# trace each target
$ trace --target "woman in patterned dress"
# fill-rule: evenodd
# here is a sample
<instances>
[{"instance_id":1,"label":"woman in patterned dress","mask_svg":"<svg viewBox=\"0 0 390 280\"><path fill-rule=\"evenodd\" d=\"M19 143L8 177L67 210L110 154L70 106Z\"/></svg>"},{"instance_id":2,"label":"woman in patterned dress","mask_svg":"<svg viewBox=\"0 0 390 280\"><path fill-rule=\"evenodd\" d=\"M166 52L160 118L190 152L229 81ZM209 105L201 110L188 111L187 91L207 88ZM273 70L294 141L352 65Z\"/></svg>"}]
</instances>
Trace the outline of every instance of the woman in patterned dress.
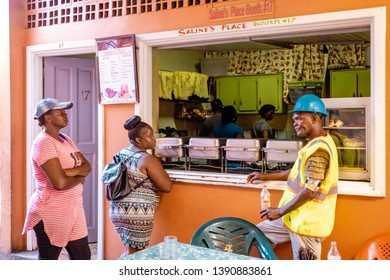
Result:
<instances>
[{"instance_id":1,"label":"woman in patterned dress","mask_svg":"<svg viewBox=\"0 0 390 280\"><path fill-rule=\"evenodd\" d=\"M130 146L123 149L117 154L123 159L127 159L127 173L134 189L128 196L120 200L110 202L109 216L125 247L122 256L128 255L145 248L149 243L154 223L155 211L159 203L159 192L170 192L172 187L172 182L169 177L158 158L145 151L155 148L156 142L152 127L148 124L142 121L140 117L136 115L128 119L124 124L124 128L128 131L128 135L130 142Z\"/></svg>"}]
</instances>

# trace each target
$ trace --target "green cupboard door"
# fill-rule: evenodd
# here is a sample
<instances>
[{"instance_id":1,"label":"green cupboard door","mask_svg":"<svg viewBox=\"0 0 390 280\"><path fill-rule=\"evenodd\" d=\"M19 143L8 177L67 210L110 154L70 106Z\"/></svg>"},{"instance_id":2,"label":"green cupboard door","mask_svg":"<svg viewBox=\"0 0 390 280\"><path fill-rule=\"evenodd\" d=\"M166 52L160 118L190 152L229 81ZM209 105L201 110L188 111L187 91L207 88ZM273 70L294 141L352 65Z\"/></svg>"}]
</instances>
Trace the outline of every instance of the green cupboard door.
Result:
<instances>
[{"instance_id":1,"label":"green cupboard door","mask_svg":"<svg viewBox=\"0 0 390 280\"><path fill-rule=\"evenodd\" d=\"M274 105L276 109L275 108L275 113L283 113L283 99L282 92L283 88L282 81L282 74L278 74L274 75L266 75L257 77L257 85L259 94L258 105L259 110L263 105L268 104Z\"/></svg>"},{"instance_id":2,"label":"green cupboard door","mask_svg":"<svg viewBox=\"0 0 390 280\"><path fill-rule=\"evenodd\" d=\"M258 93L256 83L256 77L250 76L246 77L240 77L238 82L239 84L239 88L238 103L239 101L238 111L241 113L257 113L258 107L257 101L258 99Z\"/></svg>"},{"instance_id":3,"label":"green cupboard door","mask_svg":"<svg viewBox=\"0 0 390 280\"><path fill-rule=\"evenodd\" d=\"M348 70L344 71L331 71L330 76L331 79L330 84L330 97L332 98L351 97L357 97L357 75L356 71L351 71Z\"/></svg>"},{"instance_id":4,"label":"green cupboard door","mask_svg":"<svg viewBox=\"0 0 390 280\"><path fill-rule=\"evenodd\" d=\"M221 78L217 79L217 98L219 98L222 102L223 106L232 105L237 109L238 109L238 78L228 77L226 78Z\"/></svg>"},{"instance_id":5,"label":"green cupboard door","mask_svg":"<svg viewBox=\"0 0 390 280\"><path fill-rule=\"evenodd\" d=\"M365 69L364 70L360 70L359 69L357 78L358 80L358 97L370 97L370 71L369 69Z\"/></svg>"}]
</instances>

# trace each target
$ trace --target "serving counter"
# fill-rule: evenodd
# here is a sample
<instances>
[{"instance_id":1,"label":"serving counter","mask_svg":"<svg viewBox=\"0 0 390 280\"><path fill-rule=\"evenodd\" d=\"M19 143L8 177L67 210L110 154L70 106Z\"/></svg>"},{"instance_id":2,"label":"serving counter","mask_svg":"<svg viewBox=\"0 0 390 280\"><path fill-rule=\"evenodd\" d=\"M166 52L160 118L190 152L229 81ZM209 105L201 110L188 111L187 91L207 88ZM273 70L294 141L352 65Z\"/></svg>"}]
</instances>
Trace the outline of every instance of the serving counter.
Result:
<instances>
[{"instance_id":1,"label":"serving counter","mask_svg":"<svg viewBox=\"0 0 390 280\"><path fill-rule=\"evenodd\" d=\"M246 173L254 171L271 172L276 169L277 170L289 168L296 158L299 149L303 147L303 141L299 140L287 140L236 138L232 139L220 138L202 138L196 137L188 138L172 137L156 138L157 143L153 154L162 159L163 164L166 169L185 170L189 171L193 170L207 172L213 172L226 173L230 172L237 173Z\"/></svg>"}]
</instances>

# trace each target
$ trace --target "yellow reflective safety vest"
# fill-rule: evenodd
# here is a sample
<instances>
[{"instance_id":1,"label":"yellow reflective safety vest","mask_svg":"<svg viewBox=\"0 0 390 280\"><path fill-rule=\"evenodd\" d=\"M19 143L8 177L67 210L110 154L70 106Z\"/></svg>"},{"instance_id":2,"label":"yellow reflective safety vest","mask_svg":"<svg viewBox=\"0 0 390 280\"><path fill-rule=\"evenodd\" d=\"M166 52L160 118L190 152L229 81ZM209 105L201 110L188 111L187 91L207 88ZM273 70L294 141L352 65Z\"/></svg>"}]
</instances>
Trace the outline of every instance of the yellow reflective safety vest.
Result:
<instances>
[{"instance_id":1,"label":"yellow reflective safety vest","mask_svg":"<svg viewBox=\"0 0 390 280\"><path fill-rule=\"evenodd\" d=\"M279 208L283 206L293 199L305 186L306 182L306 178L304 174L306 162L309 157L320 148L327 151L330 154L329 167L324 179L320 184L320 186L316 193L314 198L302 205L298 208L288 213L282 217L284 225L291 231L301 235L316 237L326 237L330 235L334 226L336 202L338 189L338 159L337 150L333 140L329 134L325 136L318 137L310 141L298 152L298 156L289 175L286 188L279 203Z\"/></svg>"}]
</instances>

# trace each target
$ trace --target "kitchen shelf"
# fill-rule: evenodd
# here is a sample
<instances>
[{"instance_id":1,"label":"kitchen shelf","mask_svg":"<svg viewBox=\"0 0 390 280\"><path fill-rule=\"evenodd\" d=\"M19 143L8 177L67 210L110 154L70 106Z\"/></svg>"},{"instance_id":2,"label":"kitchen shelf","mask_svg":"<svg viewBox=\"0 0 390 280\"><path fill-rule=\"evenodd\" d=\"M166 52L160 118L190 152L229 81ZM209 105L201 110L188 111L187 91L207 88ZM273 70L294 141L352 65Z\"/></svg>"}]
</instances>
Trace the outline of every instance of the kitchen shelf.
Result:
<instances>
[{"instance_id":1,"label":"kitchen shelf","mask_svg":"<svg viewBox=\"0 0 390 280\"><path fill-rule=\"evenodd\" d=\"M172 101L175 103L199 103L197 104L202 103L207 103L210 101L205 100L207 101L199 100L187 100L173 99Z\"/></svg>"},{"instance_id":2,"label":"kitchen shelf","mask_svg":"<svg viewBox=\"0 0 390 280\"><path fill-rule=\"evenodd\" d=\"M207 119L190 118L182 117L174 117L174 119L182 120L191 121L196 121L203 122Z\"/></svg>"},{"instance_id":3,"label":"kitchen shelf","mask_svg":"<svg viewBox=\"0 0 390 280\"><path fill-rule=\"evenodd\" d=\"M203 122L207 119L204 117L208 114L207 110L206 112L202 103L205 103L199 100L174 100L174 119L195 122Z\"/></svg>"}]
</instances>

